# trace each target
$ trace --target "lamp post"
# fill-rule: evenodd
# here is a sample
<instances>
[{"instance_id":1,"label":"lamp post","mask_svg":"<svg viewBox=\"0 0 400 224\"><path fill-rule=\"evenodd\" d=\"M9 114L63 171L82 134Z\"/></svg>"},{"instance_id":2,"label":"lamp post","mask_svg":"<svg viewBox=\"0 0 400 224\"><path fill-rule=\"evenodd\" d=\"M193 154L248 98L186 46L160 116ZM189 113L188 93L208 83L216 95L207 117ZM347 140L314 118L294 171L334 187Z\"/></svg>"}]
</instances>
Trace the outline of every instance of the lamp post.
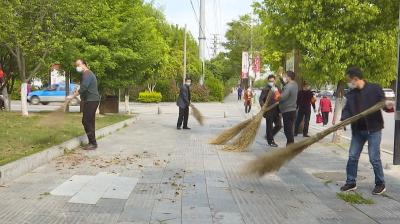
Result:
<instances>
[{"instance_id":1,"label":"lamp post","mask_svg":"<svg viewBox=\"0 0 400 224\"><path fill-rule=\"evenodd\" d=\"M399 97L400 91L400 44L400 33L398 33L398 46L397 67L397 71L396 92L396 101L395 108L396 106L395 117L395 130L394 137L393 164L396 165L400 165L400 101L398 97ZM400 26L400 7L399 9L399 28Z\"/></svg>"}]
</instances>

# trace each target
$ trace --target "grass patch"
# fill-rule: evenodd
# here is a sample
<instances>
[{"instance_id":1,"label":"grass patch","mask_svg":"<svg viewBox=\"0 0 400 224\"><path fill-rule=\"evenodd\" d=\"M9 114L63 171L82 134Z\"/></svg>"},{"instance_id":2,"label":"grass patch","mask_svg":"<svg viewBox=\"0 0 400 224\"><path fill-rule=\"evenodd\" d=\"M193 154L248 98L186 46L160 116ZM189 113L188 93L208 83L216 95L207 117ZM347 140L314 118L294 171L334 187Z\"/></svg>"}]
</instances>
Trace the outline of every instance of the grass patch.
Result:
<instances>
[{"instance_id":1,"label":"grass patch","mask_svg":"<svg viewBox=\"0 0 400 224\"><path fill-rule=\"evenodd\" d=\"M84 131L81 122L82 115L78 113L69 113L65 115L65 121L63 127L45 127L39 123L49 113L31 113L29 117L23 117L18 113L0 112L0 165L3 165L21 158L41 151L52 146L59 144L70 139L84 134ZM99 129L130 118L131 116L115 114L117 115L105 115L96 118L96 128Z\"/></svg>"},{"instance_id":2,"label":"grass patch","mask_svg":"<svg viewBox=\"0 0 400 224\"><path fill-rule=\"evenodd\" d=\"M341 199L346 202L353 204L374 204L374 202L372 199L368 198L364 198L362 195L362 194L356 192L354 193L350 193L340 192L336 194L339 199Z\"/></svg>"}]
</instances>

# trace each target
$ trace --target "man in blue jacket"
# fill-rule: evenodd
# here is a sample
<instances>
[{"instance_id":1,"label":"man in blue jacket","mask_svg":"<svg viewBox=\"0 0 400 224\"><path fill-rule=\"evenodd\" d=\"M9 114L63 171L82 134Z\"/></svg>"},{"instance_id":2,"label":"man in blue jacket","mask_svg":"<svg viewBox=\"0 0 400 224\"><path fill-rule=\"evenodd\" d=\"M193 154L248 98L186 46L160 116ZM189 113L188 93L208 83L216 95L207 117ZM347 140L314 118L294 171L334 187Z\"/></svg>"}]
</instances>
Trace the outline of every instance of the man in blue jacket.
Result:
<instances>
[{"instance_id":1,"label":"man in blue jacket","mask_svg":"<svg viewBox=\"0 0 400 224\"><path fill-rule=\"evenodd\" d=\"M366 142L368 141L368 149L369 159L374 171L375 177L375 187L371 193L380 195L386 191L383 170L380 155L380 147L382 131L381 131L384 127L384 123L381 111L378 111L363 118L351 124L352 132L352 137L349 152L349 156L346 169L347 177L346 184L341 187L341 191L351 191L357 189L356 182L359 157L362 150ZM381 87L376 84L370 83L363 79L363 75L361 69L356 67L351 67L346 72L348 80L348 85L351 90L346 96L347 101L343 110L341 120L344 120L360 113L373 106L377 103L385 99L384 93ZM393 102L387 101L385 111L393 110Z\"/></svg>"},{"instance_id":2,"label":"man in blue jacket","mask_svg":"<svg viewBox=\"0 0 400 224\"><path fill-rule=\"evenodd\" d=\"M191 100L191 96L190 89L191 81L190 77L185 79L185 83L180 89L180 93L177 101L177 105L179 108L179 115L177 125L177 129L180 130L183 122L183 129L190 130L188 126L189 108Z\"/></svg>"}]
</instances>

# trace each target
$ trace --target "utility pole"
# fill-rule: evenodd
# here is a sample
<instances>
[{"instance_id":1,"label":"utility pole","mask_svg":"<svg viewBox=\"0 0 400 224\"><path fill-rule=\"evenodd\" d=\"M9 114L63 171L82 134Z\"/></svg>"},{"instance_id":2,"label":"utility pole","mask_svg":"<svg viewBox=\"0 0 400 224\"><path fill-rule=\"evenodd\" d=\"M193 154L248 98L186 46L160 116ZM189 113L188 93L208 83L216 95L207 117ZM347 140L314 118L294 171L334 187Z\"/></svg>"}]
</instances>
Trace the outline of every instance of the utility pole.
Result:
<instances>
[{"instance_id":1,"label":"utility pole","mask_svg":"<svg viewBox=\"0 0 400 224\"><path fill-rule=\"evenodd\" d=\"M188 75L186 74L187 68L187 26L185 23L184 34L184 48L183 65L183 83L185 83L186 76Z\"/></svg>"},{"instance_id":2,"label":"utility pole","mask_svg":"<svg viewBox=\"0 0 400 224\"><path fill-rule=\"evenodd\" d=\"M206 42L205 31L205 0L200 0L200 10L199 29L199 56L201 63L201 75L200 84L203 85L204 85L205 79L205 46Z\"/></svg>"},{"instance_id":3,"label":"utility pole","mask_svg":"<svg viewBox=\"0 0 400 224\"><path fill-rule=\"evenodd\" d=\"M397 76L396 95L396 99L395 110L396 108L395 115L395 124L394 143L393 164L396 165L400 165L400 102L398 96L399 98L400 90L400 40L400 33L398 33L398 47L397 68ZM400 7L399 9L399 28L400 26Z\"/></svg>"},{"instance_id":4,"label":"utility pole","mask_svg":"<svg viewBox=\"0 0 400 224\"><path fill-rule=\"evenodd\" d=\"M213 46L212 48L213 52L213 57L216 57L218 53L218 43L219 45L218 38L218 34L213 34L213 44L212 42Z\"/></svg>"}]
</instances>

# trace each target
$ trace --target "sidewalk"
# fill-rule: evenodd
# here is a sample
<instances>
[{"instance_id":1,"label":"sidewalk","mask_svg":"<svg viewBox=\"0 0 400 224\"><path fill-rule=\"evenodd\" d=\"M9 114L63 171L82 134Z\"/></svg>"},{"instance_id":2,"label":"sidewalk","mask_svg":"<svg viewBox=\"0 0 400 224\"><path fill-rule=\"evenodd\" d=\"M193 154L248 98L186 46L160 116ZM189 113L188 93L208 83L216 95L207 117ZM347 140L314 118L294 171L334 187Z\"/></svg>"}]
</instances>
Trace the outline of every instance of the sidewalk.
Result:
<instances>
[{"instance_id":1,"label":"sidewalk","mask_svg":"<svg viewBox=\"0 0 400 224\"><path fill-rule=\"evenodd\" d=\"M177 114L173 113L174 104L162 106L169 113L156 114L143 112L136 123L100 140L98 150L91 152L78 150L57 159L0 188L0 224L15 224L80 223L85 224L144 223L165 224L170 223L195 224L222 223L230 224L303 223L307 224L328 223L359 224L374 223L400 223L400 174L397 168L385 170L388 191L387 197L370 195L373 186L373 172L365 154L359 164L359 191L367 198L371 198L375 203L371 205L351 205L337 198L336 193L343 182L347 155L347 150L331 144L328 139L312 146L276 173L259 178L239 176L241 166L268 150L263 139L265 127L264 120L256 141L249 152L241 153L224 152L206 143L211 137L225 128L233 125L244 119L244 111L242 102L236 102L230 97L225 104L217 103L195 104L207 118L207 123L203 128L190 118L191 131L175 130ZM276 140L279 145L284 145L284 135L279 133ZM227 118L223 117L225 111ZM385 163L390 162L385 158Z\"/></svg>"}]
</instances>

